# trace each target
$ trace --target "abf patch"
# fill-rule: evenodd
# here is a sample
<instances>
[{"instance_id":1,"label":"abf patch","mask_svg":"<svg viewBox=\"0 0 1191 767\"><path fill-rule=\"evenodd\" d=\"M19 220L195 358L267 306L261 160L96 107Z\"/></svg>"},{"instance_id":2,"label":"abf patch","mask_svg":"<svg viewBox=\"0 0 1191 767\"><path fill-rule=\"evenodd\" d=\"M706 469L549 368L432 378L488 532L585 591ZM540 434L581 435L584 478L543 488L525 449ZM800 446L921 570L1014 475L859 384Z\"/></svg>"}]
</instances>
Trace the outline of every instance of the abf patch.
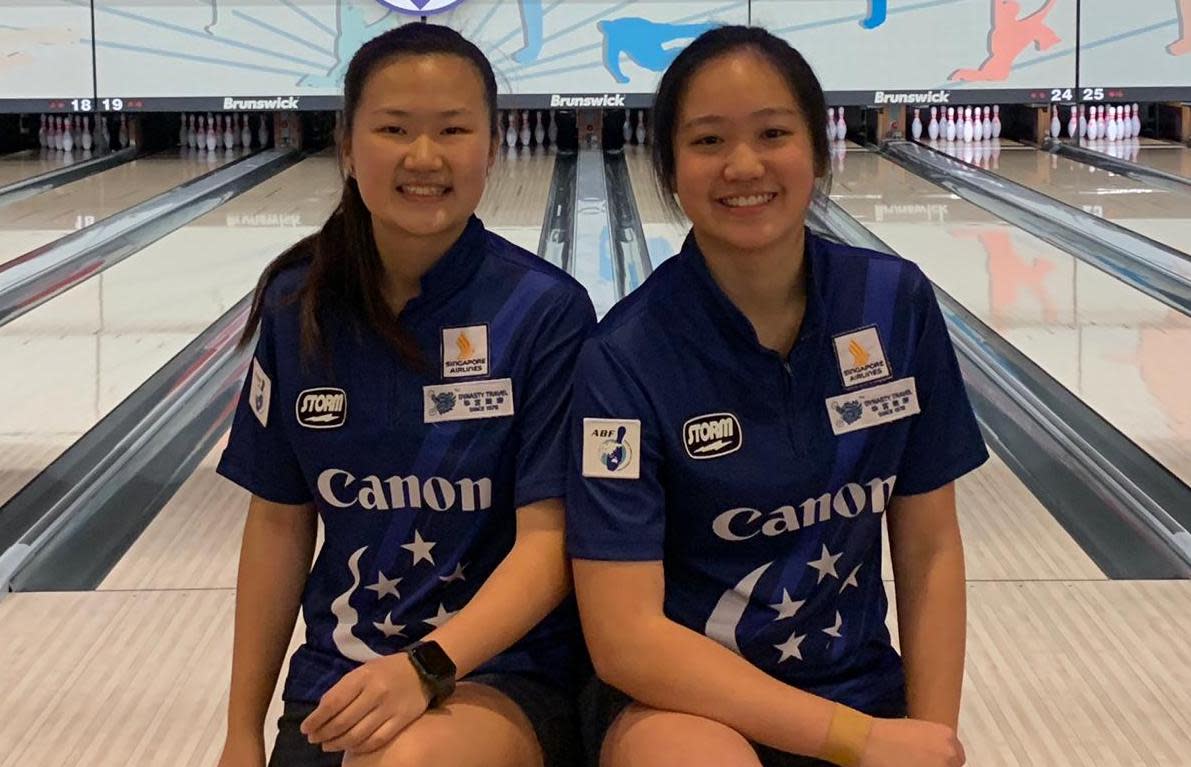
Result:
<instances>
[{"instance_id":1,"label":"abf patch","mask_svg":"<svg viewBox=\"0 0 1191 767\"><path fill-rule=\"evenodd\" d=\"M249 394L250 400L250 408L262 426L267 427L272 387L271 380L265 373L256 358L254 356L252 370L252 381Z\"/></svg>"},{"instance_id":2,"label":"abf patch","mask_svg":"<svg viewBox=\"0 0 1191 767\"><path fill-rule=\"evenodd\" d=\"M489 365L488 327L485 325L457 328L443 328L442 333L442 342L443 378L457 378L489 375Z\"/></svg>"},{"instance_id":3,"label":"abf patch","mask_svg":"<svg viewBox=\"0 0 1191 767\"><path fill-rule=\"evenodd\" d=\"M844 386L849 388L890 378L892 374L889 367L877 328L872 326L838 336L833 339Z\"/></svg>"},{"instance_id":4,"label":"abf patch","mask_svg":"<svg viewBox=\"0 0 1191 767\"><path fill-rule=\"evenodd\" d=\"M599 419L584 418L583 423L583 444L582 475L589 478L640 479L640 446L641 424L639 420Z\"/></svg>"},{"instance_id":5,"label":"abf patch","mask_svg":"<svg viewBox=\"0 0 1191 767\"><path fill-rule=\"evenodd\" d=\"M899 420L920 413L920 408L917 396L915 378L910 377L826 399L826 405L833 433L839 435Z\"/></svg>"}]
</instances>

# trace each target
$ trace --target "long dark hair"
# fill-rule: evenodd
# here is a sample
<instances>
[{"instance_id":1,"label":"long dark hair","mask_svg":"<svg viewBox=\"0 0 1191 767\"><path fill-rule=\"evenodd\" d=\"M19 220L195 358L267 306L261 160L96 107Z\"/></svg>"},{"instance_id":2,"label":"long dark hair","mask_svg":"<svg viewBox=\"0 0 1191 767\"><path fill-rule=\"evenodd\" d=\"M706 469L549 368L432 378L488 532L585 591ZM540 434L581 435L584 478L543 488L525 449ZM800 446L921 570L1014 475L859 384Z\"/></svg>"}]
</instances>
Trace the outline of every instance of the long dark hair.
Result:
<instances>
[{"instance_id":1,"label":"long dark hair","mask_svg":"<svg viewBox=\"0 0 1191 767\"><path fill-rule=\"evenodd\" d=\"M813 70L802 55L785 41L760 27L736 26L721 26L703 33L679 54L663 75L656 94L653 113L655 140L652 147L651 162L659 194L673 213L682 213L676 199L674 140L679 109L691 80L705 64L716 58L741 50L750 50L762 55L785 80L807 123L811 138L815 172L820 193L825 193L830 187L830 148L824 127L827 117L825 98L821 85Z\"/></svg>"},{"instance_id":2,"label":"long dark hair","mask_svg":"<svg viewBox=\"0 0 1191 767\"><path fill-rule=\"evenodd\" d=\"M323 322L324 312L330 309L346 313L384 338L405 361L420 365L421 355L413 338L403 327L382 294L384 268L374 238L371 217L354 178L346 176L339 204L319 231L298 242L269 264L256 286L252 307L239 345L250 344L261 321L265 292L275 276L289 267L309 261L310 269L300 290L288 300L300 301L301 354L304 361L310 361L318 351L328 359ZM364 44L351 60L345 77L343 119L338 139L341 164L345 137L350 136L365 85L373 73L396 59L409 55L455 55L471 63L483 81L492 137L498 133L497 86L492 66L481 50L457 32L444 26L415 22L389 30Z\"/></svg>"}]
</instances>

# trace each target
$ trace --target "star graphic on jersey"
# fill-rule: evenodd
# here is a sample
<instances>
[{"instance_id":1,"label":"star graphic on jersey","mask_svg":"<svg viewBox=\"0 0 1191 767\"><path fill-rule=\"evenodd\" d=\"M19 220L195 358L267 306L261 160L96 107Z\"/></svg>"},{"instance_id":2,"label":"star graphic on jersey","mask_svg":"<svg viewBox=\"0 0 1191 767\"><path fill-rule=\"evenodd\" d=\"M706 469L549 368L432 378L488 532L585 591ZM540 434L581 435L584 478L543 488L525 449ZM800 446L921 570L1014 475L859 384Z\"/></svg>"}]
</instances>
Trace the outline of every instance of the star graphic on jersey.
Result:
<instances>
[{"instance_id":1,"label":"star graphic on jersey","mask_svg":"<svg viewBox=\"0 0 1191 767\"><path fill-rule=\"evenodd\" d=\"M405 625L392 623L390 615L386 614L383 623L374 623L373 625L384 634L386 638L390 638L394 636L404 636L403 632L406 627Z\"/></svg>"},{"instance_id":2,"label":"star graphic on jersey","mask_svg":"<svg viewBox=\"0 0 1191 767\"><path fill-rule=\"evenodd\" d=\"M376 592L378 599L382 598L387 595L391 595L399 599L401 598L396 586L401 582L402 578L389 579L384 576L383 572L378 572L378 582L365 588Z\"/></svg>"},{"instance_id":3,"label":"star graphic on jersey","mask_svg":"<svg viewBox=\"0 0 1191 767\"><path fill-rule=\"evenodd\" d=\"M798 636L795 631L786 642L773 646L781 652L781 659L777 662L781 663L791 658L795 658L799 660L803 659L800 649L800 645L805 639L806 635Z\"/></svg>"},{"instance_id":4,"label":"star graphic on jersey","mask_svg":"<svg viewBox=\"0 0 1191 767\"><path fill-rule=\"evenodd\" d=\"M774 622L794 617L800 608L805 604L805 600L792 600L787 590L783 588L782 595L782 602L770 605L770 607L778 612L777 617L773 619Z\"/></svg>"},{"instance_id":5,"label":"star graphic on jersey","mask_svg":"<svg viewBox=\"0 0 1191 767\"><path fill-rule=\"evenodd\" d=\"M842 553L832 555L826 546L823 544L821 556L818 560L813 560L808 562L808 566L816 569L819 573L817 583L820 583L828 574L838 579L838 574L835 567L836 562L842 555Z\"/></svg>"},{"instance_id":6,"label":"star graphic on jersey","mask_svg":"<svg viewBox=\"0 0 1191 767\"><path fill-rule=\"evenodd\" d=\"M444 605L440 603L437 614L434 616L425 620L424 622L433 626L439 628L456 615L458 611L447 611Z\"/></svg>"},{"instance_id":7,"label":"star graphic on jersey","mask_svg":"<svg viewBox=\"0 0 1191 767\"><path fill-rule=\"evenodd\" d=\"M856 566L844 581L839 593L843 593L849 586L858 587L858 582L856 577L860 568L861 568L863 563Z\"/></svg>"},{"instance_id":8,"label":"star graphic on jersey","mask_svg":"<svg viewBox=\"0 0 1191 767\"><path fill-rule=\"evenodd\" d=\"M415 566L420 562L424 560L429 562L433 566L436 564L431 553L431 549L437 544L434 542L427 542L420 536L420 532L415 530L415 537L413 542L409 544L404 544L400 547L407 550L413 554L413 562L411 566Z\"/></svg>"},{"instance_id":9,"label":"star graphic on jersey","mask_svg":"<svg viewBox=\"0 0 1191 767\"><path fill-rule=\"evenodd\" d=\"M835 620L835 624L831 627L823 629L823 632L835 638L842 638L840 631L842 627L842 618L839 612L837 610Z\"/></svg>"},{"instance_id":10,"label":"star graphic on jersey","mask_svg":"<svg viewBox=\"0 0 1191 767\"><path fill-rule=\"evenodd\" d=\"M450 583L457 581L466 581L464 570L466 565L460 562L449 576L439 576L441 582Z\"/></svg>"}]
</instances>

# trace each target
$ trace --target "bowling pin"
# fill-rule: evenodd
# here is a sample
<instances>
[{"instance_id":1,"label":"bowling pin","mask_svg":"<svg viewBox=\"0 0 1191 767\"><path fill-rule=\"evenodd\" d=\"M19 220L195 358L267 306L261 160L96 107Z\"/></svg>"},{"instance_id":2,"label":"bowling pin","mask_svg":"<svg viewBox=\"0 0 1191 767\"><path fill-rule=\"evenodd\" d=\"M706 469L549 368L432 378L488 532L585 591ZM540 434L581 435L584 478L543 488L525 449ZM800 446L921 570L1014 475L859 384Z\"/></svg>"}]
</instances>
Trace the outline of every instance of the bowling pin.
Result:
<instances>
[{"instance_id":1,"label":"bowling pin","mask_svg":"<svg viewBox=\"0 0 1191 767\"><path fill-rule=\"evenodd\" d=\"M91 151L94 144L91 129L91 117L88 115L82 128L82 133L81 138L84 151Z\"/></svg>"},{"instance_id":2,"label":"bowling pin","mask_svg":"<svg viewBox=\"0 0 1191 767\"><path fill-rule=\"evenodd\" d=\"M911 132L914 139L916 140L920 139L923 131L923 126L919 114L919 108L914 108L914 115L911 127Z\"/></svg>"},{"instance_id":3,"label":"bowling pin","mask_svg":"<svg viewBox=\"0 0 1191 767\"><path fill-rule=\"evenodd\" d=\"M838 119L836 125L836 140L843 141L846 139L847 131L847 126L845 116L845 111L843 107L840 107L838 114Z\"/></svg>"},{"instance_id":4,"label":"bowling pin","mask_svg":"<svg viewBox=\"0 0 1191 767\"><path fill-rule=\"evenodd\" d=\"M46 138L48 130L47 127L47 115L42 114L40 120L40 126L38 134L39 143L40 147L45 148L46 146Z\"/></svg>"},{"instance_id":5,"label":"bowling pin","mask_svg":"<svg viewBox=\"0 0 1191 767\"><path fill-rule=\"evenodd\" d=\"M521 127L519 136L521 145L527 147L529 146L532 135L529 112L528 110L524 110L522 114Z\"/></svg>"},{"instance_id":6,"label":"bowling pin","mask_svg":"<svg viewBox=\"0 0 1191 767\"><path fill-rule=\"evenodd\" d=\"M178 137L178 143L180 148L186 146L187 142L186 114L182 114L180 117L180 125Z\"/></svg>"},{"instance_id":7,"label":"bowling pin","mask_svg":"<svg viewBox=\"0 0 1191 767\"><path fill-rule=\"evenodd\" d=\"M246 114L241 113L240 117L241 123L241 137L240 135L242 146L246 149L250 149L252 144L252 133L248 122L248 118Z\"/></svg>"},{"instance_id":8,"label":"bowling pin","mask_svg":"<svg viewBox=\"0 0 1191 767\"><path fill-rule=\"evenodd\" d=\"M932 141L937 140L939 133L939 126L937 118L937 107L932 106L930 109L930 120L927 127L927 132L929 137Z\"/></svg>"},{"instance_id":9,"label":"bowling pin","mask_svg":"<svg viewBox=\"0 0 1191 767\"><path fill-rule=\"evenodd\" d=\"M214 116L209 113L207 116L207 131L205 141L205 145L208 152L213 152L216 148L218 143Z\"/></svg>"},{"instance_id":10,"label":"bowling pin","mask_svg":"<svg viewBox=\"0 0 1191 767\"><path fill-rule=\"evenodd\" d=\"M637 116L637 122L635 136L639 145L644 145L647 140L647 133L645 121L645 110L643 109L638 111Z\"/></svg>"},{"instance_id":11,"label":"bowling pin","mask_svg":"<svg viewBox=\"0 0 1191 767\"><path fill-rule=\"evenodd\" d=\"M232 120L231 115L225 114L223 118L224 125L223 142L224 148L227 150L232 150L235 145L235 134L232 127Z\"/></svg>"},{"instance_id":12,"label":"bowling pin","mask_svg":"<svg viewBox=\"0 0 1191 767\"><path fill-rule=\"evenodd\" d=\"M518 134L516 126L516 112L508 112L508 126L506 130L506 144L507 148L511 149L515 147L517 142Z\"/></svg>"},{"instance_id":13,"label":"bowling pin","mask_svg":"<svg viewBox=\"0 0 1191 767\"><path fill-rule=\"evenodd\" d=\"M983 107L982 136L983 140L989 140L992 136L993 128L991 118L991 109L988 105Z\"/></svg>"},{"instance_id":14,"label":"bowling pin","mask_svg":"<svg viewBox=\"0 0 1191 767\"><path fill-rule=\"evenodd\" d=\"M1089 110L1086 135L1089 141L1095 141L1099 136L1099 128L1097 118L1097 114L1098 106L1092 105Z\"/></svg>"},{"instance_id":15,"label":"bowling pin","mask_svg":"<svg viewBox=\"0 0 1191 767\"><path fill-rule=\"evenodd\" d=\"M540 111L534 110L534 137L535 143L539 146L543 146L545 138L545 129L542 123Z\"/></svg>"},{"instance_id":16,"label":"bowling pin","mask_svg":"<svg viewBox=\"0 0 1191 767\"><path fill-rule=\"evenodd\" d=\"M957 128L954 117L955 117L955 107L948 107L947 111L946 132L946 137L947 141L955 141L957 134Z\"/></svg>"},{"instance_id":17,"label":"bowling pin","mask_svg":"<svg viewBox=\"0 0 1191 767\"><path fill-rule=\"evenodd\" d=\"M1116 141L1119 137L1119 126L1116 117L1116 109L1112 106L1108 106L1108 113L1107 137L1110 142Z\"/></svg>"},{"instance_id":18,"label":"bowling pin","mask_svg":"<svg viewBox=\"0 0 1191 767\"><path fill-rule=\"evenodd\" d=\"M1079 129L1077 116L1078 110L1076 106L1072 105L1068 121L1067 128L1069 138L1074 139L1078 139L1078 133Z\"/></svg>"},{"instance_id":19,"label":"bowling pin","mask_svg":"<svg viewBox=\"0 0 1191 767\"><path fill-rule=\"evenodd\" d=\"M970 143L974 137L974 127L972 119L972 111L971 107L966 107L964 111L963 128L963 141L966 143Z\"/></svg>"},{"instance_id":20,"label":"bowling pin","mask_svg":"<svg viewBox=\"0 0 1191 767\"><path fill-rule=\"evenodd\" d=\"M633 137L632 110L626 110L622 130L624 142L627 145L631 143Z\"/></svg>"},{"instance_id":21,"label":"bowling pin","mask_svg":"<svg viewBox=\"0 0 1191 767\"><path fill-rule=\"evenodd\" d=\"M552 111L547 112L547 135L548 141L552 147L556 147L558 138L558 126L553 114L553 110Z\"/></svg>"},{"instance_id":22,"label":"bowling pin","mask_svg":"<svg viewBox=\"0 0 1191 767\"><path fill-rule=\"evenodd\" d=\"M262 149L269 147L269 130L266 115L261 114L259 119L258 132L258 141Z\"/></svg>"},{"instance_id":23,"label":"bowling pin","mask_svg":"<svg viewBox=\"0 0 1191 767\"><path fill-rule=\"evenodd\" d=\"M1132 136L1136 138L1140 136L1141 127L1141 123L1139 115L1139 104L1134 103L1132 107Z\"/></svg>"},{"instance_id":24,"label":"bowling pin","mask_svg":"<svg viewBox=\"0 0 1191 767\"><path fill-rule=\"evenodd\" d=\"M71 118L68 117L66 123L66 129L63 138L63 147L64 151L69 152L73 151L74 145L73 128Z\"/></svg>"},{"instance_id":25,"label":"bowling pin","mask_svg":"<svg viewBox=\"0 0 1191 767\"><path fill-rule=\"evenodd\" d=\"M999 105L993 105L992 137L995 139L1000 137L1002 126L999 115ZM994 163L996 159L994 154Z\"/></svg>"},{"instance_id":26,"label":"bowling pin","mask_svg":"<svg viewBox=\"0 0 1191 767\"><path fill-rule=\"evenodd\" d=\"M1050 136L1055 139L1059 138L1061 131L1061 126L1058 114L1059 109L1057 104L1052 107L1052 119L1050 123Z\"/></svg>"},{"instance_id":27,"label":"bowling pin","mask_svg":"<svg viewBox=\"0 0 1191 767\"><path fill-rule=\"evenodd\" d=\"M62 150L62 126L61 117L55 115L52 120L53 129L51 139L52 137L52 145L55 150L60 151Z\"/></svg>"},{"instance_id":28,"label":"bowling pin","mask_svg":"<svg viewBox=\"0 0 1191 767\"><path fill-rule=\"evenodd\" d=\"M1079 138L1084 138L1087 134L1087 122L1085 105L1080 104L1078 110L1078 126Z\"/></svg>"},{"instance_id":29,"label":"bowling pin","mask_svg":"<svg viewBox=\"0 0 1191 767\"><path fill-rule=\"evenodd\" d=\"M835 121L835 109L829 106L827 123L826 127L827 137L829 141L834 141L836 132Z\"/></svg>"}]
</instances>

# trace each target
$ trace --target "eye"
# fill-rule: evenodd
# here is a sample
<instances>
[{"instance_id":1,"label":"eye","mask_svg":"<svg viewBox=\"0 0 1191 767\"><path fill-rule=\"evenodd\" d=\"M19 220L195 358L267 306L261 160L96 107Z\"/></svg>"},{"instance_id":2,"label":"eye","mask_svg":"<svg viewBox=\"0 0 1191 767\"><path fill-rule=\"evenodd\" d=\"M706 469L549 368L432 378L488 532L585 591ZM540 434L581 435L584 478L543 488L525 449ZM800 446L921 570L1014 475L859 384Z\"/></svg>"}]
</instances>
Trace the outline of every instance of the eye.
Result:
<instances>
[{"instance_id":1,"label":"eye","mask_svg":"<svg viewBox=\"0 0 1191 767\"><path fill-rule=\"evenodd\" d=\"M713 135L706 135L695 139L690 143L694 146L711 146L720 142L720 137Z\"/></svg>"},{"instance_id":2,"label":"eye","mask_svg":"<svg viewBox=\"0 0 1191 767\"><path fill-rule=\"evenodd\" d=\"M784 128L768 128L762 134L765 139L776 139L791 135L792 132Z\"/></svg>"},{"instance_id":3,"label":"eye","mask_svg":"<svg viewBox=\"0 0 1191 767\"><path fill-rule=\"evenodd\" d=\"M443 133L449 135L463 135L470 134L471 130L463 126L452 126L444 129Z\"/></svg>"},{"instance_id":4,"label":"eye","mask_svg":"<svg viewBox=\"0 0 1191 767\"><path fill-rule=\"evenodd\" d=\"M384 133L395 134L399 134L404 133L404 128L400 126L396 125L383 125L379 130Z\"/></svg>"}]
</instances>

